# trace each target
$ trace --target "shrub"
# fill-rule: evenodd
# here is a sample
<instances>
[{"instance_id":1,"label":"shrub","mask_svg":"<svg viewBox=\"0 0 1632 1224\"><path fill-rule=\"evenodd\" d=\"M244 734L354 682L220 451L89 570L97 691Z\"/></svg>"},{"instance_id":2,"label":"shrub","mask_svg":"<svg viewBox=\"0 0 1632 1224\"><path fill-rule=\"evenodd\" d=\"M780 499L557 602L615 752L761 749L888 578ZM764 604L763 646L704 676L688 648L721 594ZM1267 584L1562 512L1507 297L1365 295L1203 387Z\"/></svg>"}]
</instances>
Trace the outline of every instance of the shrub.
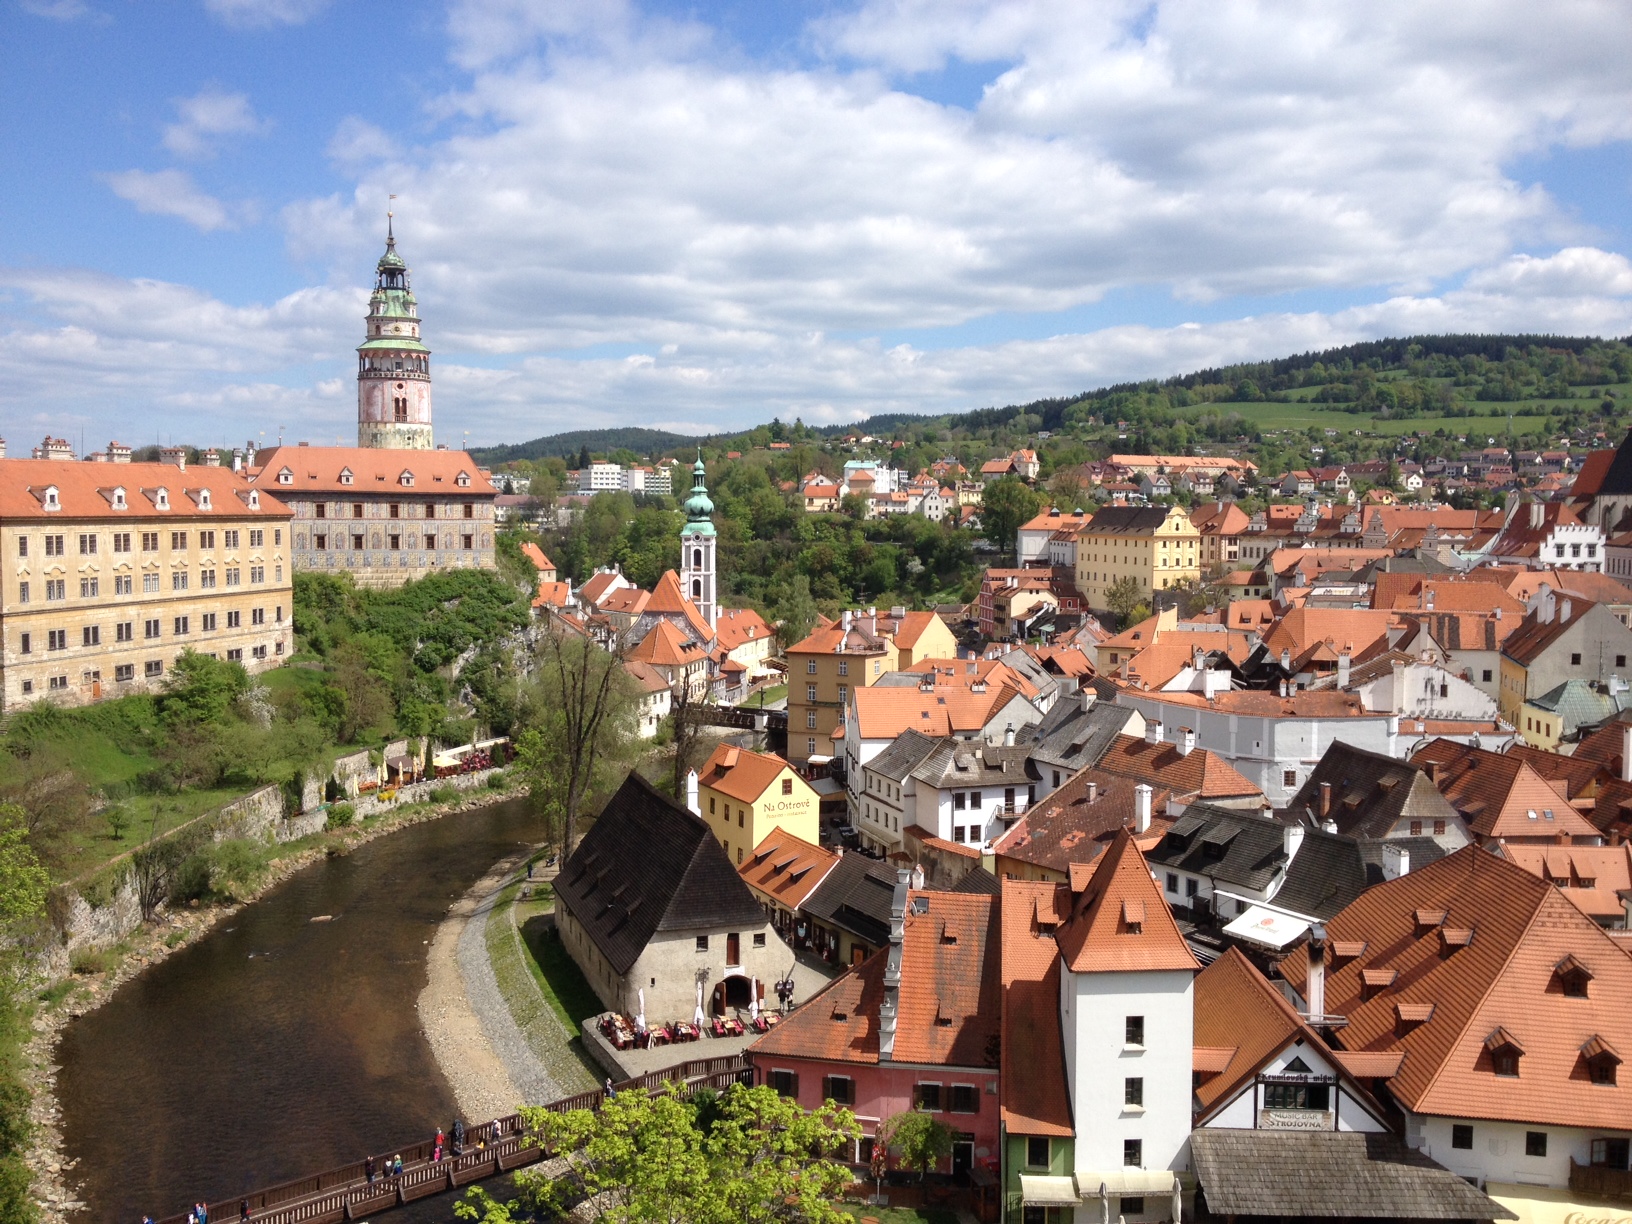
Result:
<instances>
[{"instance_id":1,"label":"shrub","mask_svg":"<svg viewBox=\"0 0 1632 1224\"><path fill-rule=\"evenodd\" d=\"M355 806L347 801L332 805L328 812L328 826L332 828L343 827L352 823L355 817Z\"/></svg>"},{"instance_id":2,"label":"shrub","mask_svg":"<svg viewBox=\"0 0 1632 1224\"><path fill-rule=\"evenodd\" d=\"M434 788L430 793L429 798L431 802L440 804L450 802L458 797L458 790L449 784Z\"/></svg>"},{"instance_id":3,"label":"shrub","mask_svg":"<svg viewBox=\"0 0 1632 1224\"><path fill-rule=\"evenodd\" d=\"M70 958L70 968L73 973L83 975L91 975L103 973L112 968L117 958L110 950L82 948L74 951Z\"/></svg>"},{"instance_id":4,"label":"shrub","mask_svg":"<svg viewBox=\"0 0 1632 1224\"><path fill-rule=\"evenodd\" d=\"M208 852L210 892L224 899L241 899L252 893L265 875L266 863L263 847L248 839L231 839L221 843Z\"/></svg>"},{"instance_id":5,"label":"shrub","mask_svg":"<svg viewBox=\"0 0 1632 1224\"><path fill-rule=\"evenodd\" d=\"M503 770L496 770L489 775L486 785L490 788L496 790L500 790L504 788L506 784L506 779Z\"/></svg>"}]
</instances>

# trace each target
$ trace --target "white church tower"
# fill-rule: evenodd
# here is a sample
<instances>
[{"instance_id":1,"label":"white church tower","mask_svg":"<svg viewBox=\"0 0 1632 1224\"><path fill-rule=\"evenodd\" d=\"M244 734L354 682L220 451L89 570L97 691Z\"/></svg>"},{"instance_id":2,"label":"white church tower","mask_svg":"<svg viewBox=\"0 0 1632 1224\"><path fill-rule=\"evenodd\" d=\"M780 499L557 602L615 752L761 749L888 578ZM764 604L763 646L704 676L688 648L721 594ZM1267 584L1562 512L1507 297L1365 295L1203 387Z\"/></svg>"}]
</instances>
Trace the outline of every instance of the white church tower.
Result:
<instances>
[{"instance_id":1,"label":"white church tower","mask_svg":"<svg viewBox=\"0 0 1632 1224\"><path fill-rule=\"evenodd\" d=\"M409 269L396 251L389 213L387 249L377 264L376 286L371 296L365 341L358 349L358 443L359 447L426 450L433 449L429 351L421 341L417 304L409 283Z\"/></svg>"},{"instance_id":2,"label":"white church tower","mask_svg":"<svg viewBox=\"0 0 1632 1224\"><path fill-rule=\"evenodd\" d=\"M680 575L682 591L692 602L712 630L716 627L718 611L716 584L716 533L711 518L714 508L706 490L705 467L699 451L693 470L694 482L690 495L684 503L687 519L681 533L681 564Z\"/></svg>"}]
</instances>

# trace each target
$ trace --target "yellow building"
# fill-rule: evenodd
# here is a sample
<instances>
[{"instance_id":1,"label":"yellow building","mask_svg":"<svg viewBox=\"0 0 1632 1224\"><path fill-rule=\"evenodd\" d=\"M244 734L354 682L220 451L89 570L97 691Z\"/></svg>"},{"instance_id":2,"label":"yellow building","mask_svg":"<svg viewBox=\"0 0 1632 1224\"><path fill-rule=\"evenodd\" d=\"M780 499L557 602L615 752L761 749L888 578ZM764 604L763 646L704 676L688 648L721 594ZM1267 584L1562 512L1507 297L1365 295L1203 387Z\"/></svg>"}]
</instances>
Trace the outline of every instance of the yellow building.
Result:
<instances>
[{"instance_id":1,"label":"yellow building","mask_svg":"<svg viewBox=\"0 0 1632 1224\"><path fill-rule=\"evenodd\" d=\"M833 755L832 733L842 719L852 687L868 687L888 672L908 669L924 659L956 657L958 642L945 622L933 612L895 607L881 614L876 608L843 613L840 621L818 630L786 651L788 671L789 759L798 762Z\"/></svg>"},{"instance_id":2,"label":"yellow building","mask_svg":"<svg viewBox=\"0 0 1632 1224\"><path fill-rule=\"evenodd\" d=\"M292 642L292 584L288 536L292 512L278 500L221 467L0 459L0 710L11 710L43 698L73 705L143 691L157 684L185 648L240 662L251 672L278 664Z\"/></svg>"},{"instance_id":3,"label":"yellow building","mask_svg":"<svg viewBox=\"0 0 1632 1224\"><path fill-rule=\"evenodd\" d=\"M698 776L698 798L701 815L734 864L739 866L769 832L780 830L814 846L820 844L819 799L812 787L783 758L719 744Z\"/></svg>"},{"instance_id":4,"label":"yellow building","mask_svg":"<svg viewBox=\"0 0 1632 1224\"><path fill-rule=\"evenodd\" d=\"M1108 506L1100 509L1078 533L1076 582L1089 608L1106 609L1106 591L1119 580L1132 577L1146 596L1168 589L1200 581L1202 561L1200 532L1181 506Z\"/></svg>"}]
</instances>

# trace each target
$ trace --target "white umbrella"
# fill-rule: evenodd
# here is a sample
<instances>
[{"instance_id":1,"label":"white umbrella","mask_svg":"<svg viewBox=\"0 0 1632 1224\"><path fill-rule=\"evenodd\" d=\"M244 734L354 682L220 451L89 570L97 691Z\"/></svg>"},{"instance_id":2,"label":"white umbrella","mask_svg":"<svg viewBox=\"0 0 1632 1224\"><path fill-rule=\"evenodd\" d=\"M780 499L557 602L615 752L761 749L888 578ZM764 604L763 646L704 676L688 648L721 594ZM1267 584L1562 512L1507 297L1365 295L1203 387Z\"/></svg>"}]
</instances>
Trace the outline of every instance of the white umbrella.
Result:
<instances>
[{"instance_id":1,"label":"white umbrella","mask_svg":"<svg viewBox=\"0 0 1632 1224\"><path fill-rule=\"evenodd\" d=\"M638 1010L636 1020L636 1029L644 1031L646 1028L644 997L644 988L637 989L638 1005Z\"/></svg>"},{"instance_id":2,"label":"white umbrella","mask_svg":"<svg viewBox=\"0 0 1632 1224\"><path fill-rule=\"evenodd\" d=\"M1182 1213L1182 1187L1176 1175L1175 1177L1172 1192L1172 1206L1173 1224L1180 1224Z\"/></svg>"},{"instance_id":3,"label":"white umbrella","mask_svg":"<svg viewBox=\"0 0 1632 1224\"><path fill-rule=\"evenodd\" d=\"M757 995L757 989L751 994L750 1007L751 1020L757 1021L759 1017L759 1005Z\"/></svg>"},{"instance_id":4,"label":"white umbrella","mask_svg":"<svg viewBox=\"0 0 1632 1224\"><path fill-rule=\"evenodd\" d=\"M703 984L699 979L697 983L696 998L696 1006L694 1016L694 1023L700 1030L705 1024L705 1017L703 1007Z\"/></svg>"}]
</instances>

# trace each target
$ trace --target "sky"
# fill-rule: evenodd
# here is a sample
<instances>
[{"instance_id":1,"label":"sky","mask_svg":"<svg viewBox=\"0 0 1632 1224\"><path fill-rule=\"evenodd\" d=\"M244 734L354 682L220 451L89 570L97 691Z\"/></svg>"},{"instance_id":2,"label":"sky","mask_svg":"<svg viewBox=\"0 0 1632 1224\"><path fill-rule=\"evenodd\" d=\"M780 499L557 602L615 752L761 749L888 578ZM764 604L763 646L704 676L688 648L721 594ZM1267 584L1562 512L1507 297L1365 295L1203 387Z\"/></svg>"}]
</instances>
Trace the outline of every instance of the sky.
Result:
<instances>
[{"instance_id":1,"label":"sky","mask_svg":"<svg viewBox=\"0 0 1632 1224\"><path fill-rule=\"evenodd\" d=\"M388 5L341 0L0 0L0 429L17 455L47 432L81 445L355 439L355 354L390 204L433 356L437 440L475 446L602 426L641 425L699 434L781 419L831 425L883 412L959 412L1391 335L1469 331L1632 335L1632 25L1620 0L1533 1L1257 0L885 0L672 2L469 0Z\"/></svg>"}]
</instances>

